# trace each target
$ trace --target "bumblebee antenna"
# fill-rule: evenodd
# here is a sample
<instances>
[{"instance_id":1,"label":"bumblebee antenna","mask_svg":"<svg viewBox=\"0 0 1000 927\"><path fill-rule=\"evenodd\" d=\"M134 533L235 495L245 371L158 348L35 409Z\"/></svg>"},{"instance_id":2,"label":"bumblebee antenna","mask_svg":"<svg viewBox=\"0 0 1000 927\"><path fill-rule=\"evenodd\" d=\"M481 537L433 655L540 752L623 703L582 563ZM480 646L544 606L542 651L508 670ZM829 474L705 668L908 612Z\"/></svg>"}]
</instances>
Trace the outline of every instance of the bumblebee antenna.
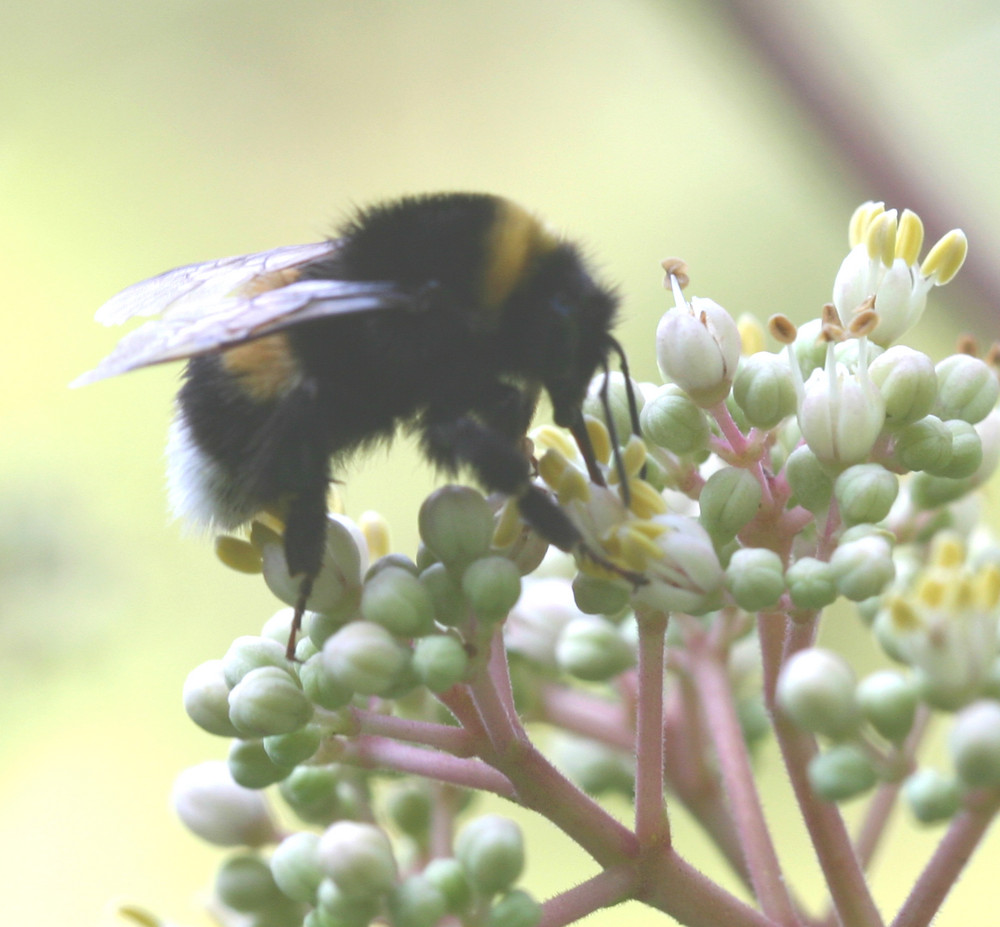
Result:
<instances>
[{"instance_id":1,"label":"bumblebee antenna","mask_svg":"<svg viewBox=\"0 0 1000 927\"><path fill-rule=\"evenodd\" d=\"M604 413L615 466L619 476L622 500L627 509L631 503L631 493L617 436L616 429L609 402L609 383L610 373L606 359L603 363L604 375L599 394ZM634 397L629 397L634 403Z\"/></svg>"}]
</instances>

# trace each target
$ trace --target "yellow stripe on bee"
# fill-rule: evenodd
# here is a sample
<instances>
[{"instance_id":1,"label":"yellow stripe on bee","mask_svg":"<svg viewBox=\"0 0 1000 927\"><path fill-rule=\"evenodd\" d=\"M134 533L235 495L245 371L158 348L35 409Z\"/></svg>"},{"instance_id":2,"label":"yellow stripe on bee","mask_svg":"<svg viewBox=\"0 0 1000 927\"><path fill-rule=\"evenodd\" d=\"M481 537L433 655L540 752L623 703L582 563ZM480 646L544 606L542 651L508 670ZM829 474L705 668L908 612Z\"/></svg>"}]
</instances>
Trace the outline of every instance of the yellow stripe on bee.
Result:
<instances>
[{"instance_id":1,"label":"yellow stripe on bee","mask_svg":"<svg viewBox=\"0 0 1000 927\"><path fill-rule=\"evenodd\" d=\"M238 379L240 387L250 399L261 402L279 398L293 389L299 382L301 371L292 351L287 335L282 332L262 337L224 351L220 357L223 368L230 374Z\"/></svg>"},{"instance_id":2,"label":"yellow stripe on bee","mask_svg":"<svg viewBox=\"0 0 1000 927\"><path fill-rule=\"evenodd\" d=\"M489 259L484 271L481 289L483 302L488 308L502 305L522 280L531 264L537 257L550 251L558 245L558 238L552 233L535 217L521 207L507 200L501 199L497 201L497 212L490 231L487 254Z\"/></svg>"}]
</instances>

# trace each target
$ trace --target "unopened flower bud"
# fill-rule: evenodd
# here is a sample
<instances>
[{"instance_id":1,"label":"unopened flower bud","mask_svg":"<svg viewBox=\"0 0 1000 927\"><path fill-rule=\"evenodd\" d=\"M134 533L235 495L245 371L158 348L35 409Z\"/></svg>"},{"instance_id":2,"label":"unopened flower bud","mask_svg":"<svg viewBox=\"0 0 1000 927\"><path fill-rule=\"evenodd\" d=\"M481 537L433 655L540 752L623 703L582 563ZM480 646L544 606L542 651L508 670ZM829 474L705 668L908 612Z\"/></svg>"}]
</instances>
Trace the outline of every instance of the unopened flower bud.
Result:
<instances>
[{"instance_id":1,"label":"unopened flower bud","mask_svg":"<svg viewBox=\"0 0 1000 927\"><path fill-rule=\"evenodd\" d=\"M711 475L703 486L699 496L700 510L700 522L715 540L731 540L756 515L761 502L762 492L760 482L747 470L735 467L724 467Z\"/></svg>"},{"instance_id":2,"label":"unopened flower bud","mask_svg":"<svg viewBox=\"0 0 1000 927\"><path fill-rule=\"evenodd\" d=\"M848 468L839 474L834 483L834 490L842 519L846 525L865 523L874 524L887 516L898 493L898 478L879 464L859 464Z\"/></svg>"},{"instance_id":3,"label":"unopened flower bud","mask_svg":"<svg viewBox=\"0 0 1000 927\"><path fill-rule=\"evenodd\" d=\"M264 749L271 760L278 765L290 769L311 758L319 748L322 737L320 729L316 724L310 724L298 730L288 733L265 736L262 741Z\"/></svg>"},{"instance_id":4,"label":"unopened flower bud","mask_svg":"<svg viewBox=\"0 0 1000 927\"><path fill-rule=\"evenodd\" d=\"M269 814L267 803L261 793L240 786L234 782L225 761L209 761L185 770L176 778L172 793L172 804L181 821L194 833L208 842L220 846L260 846L276 839L277 832Z\"/></svg>"},{"instance_id":5,"label":"unopened flower bud","mask_svg":"<svg viewBox=\"0 0 1000 927\"><path fill-rule=\"evenodd\" d=\"M839 593L853 601L861 601L881 593L893 579L895 571L888 542L881 536L873 535L841 544L829 559Z\"/></svg>"},{"instance_id":6,"label":"unopened flower bud","mask_svg":"<svg viewBox=\"0 0 1000 927\"><path fill-rule=\"evenodd\" d=\"M409 876L390 893L388 905L394 927L433 927L438 924L447 911L446 901L441 891L436 885L421 874Z\"/></svg>"},{"instance_id":7,"label":"unopened flower bud","mask_svg":"<svg viewBox=\"0 0 1000 927\"><path fill-rule=\"evenodd\" d=\"M726 585L738 605L746 611L754 612L774 606L785 590L784 572L781 559L775 552L762 548L743 548L736 551L732 556L726 570Z\"/></svg>"},{"instance_id":8,"label":"unopened flower bud","mask_svg":"<svg viewBox=\"0 0 1000 927\"><path fill-rule=\"evenodd\" d=\"M869 675L859 682L856 695L863 714L881 736L895 743L901 742L912 728L918 701L917 687L897 672L890 670L882 670Z\"/></svg>"},{"instance_id":9,"label":"unopened flower bud","mask_svg":"<svg viewBox=\"0 0 1000 927\"><path fill-rule=\"evenodd\" d=\"M960 788L955 779L930 768L925 768L916 771L907 778L903 787L903 794L916 819L922 823L929 824L950 819L960 808Z\"/></svg>"},{"instance_id":10,"label":"unopened flower bud","mask_svg":"<svg viewBox=\"0 0 1000 927\"><path fill-rule=\"evenodd\" d=\"M828 562L803 556L790 566L785 573L785 579L791 600L796 607L807 609L821 609L832 603L838 596L833 571Z\"/></svg>"},{"instance_id":11,"label":"unopened flower bud","mask_svg":"<svg viewBox=\"0 0 1000 927\"><path fill-rule=\"evenodd\" d=\"M340 778L337 768L333 766L313 766L303 765L295 768L279 785L279 790L283 799L301 820L313 824L327 824L336 818L344 816L349 809L344 808L340 790L338 788Z\"/></svg>"},{"instance_id":12,"label":"unopened flower bud","mask_svg":"<svg viewBox=\"0 0 1000 927\"><path fill-rule=\"evenodd\" d=\"M284 645L273 639L269 638L246 635L235 639L229 647L221 662L226 684L231 688L238 684L247 673L254 669L269 666L287 670L289 666Z\"/></svg>"},{"instance_id":13,"label":"unopened flower bud","mask_svg":"<svg viewBox=\"0 0 1000 927\"><path fill-rule=\"evenodd\" d=\"M710 299L694 297L688 304L679 287L674 287L675 307L661 318L656 335L658 364L663 375L679 386L701 407L709 408L726 398L738 365L740 352L740 336L735 322L726 310Z\"/></svg>"},{"instance_id":14,"label":"unopened flower bud","mask_svg":"<svg viewBox=\"0 0 1000 927\"><path fill-rule=\"evenodd\" d=\"M955 718L949 739L949 744L954 765L959 777L965 785L973 788L984 787L995 787L1000 785L1000 704L991 700L981 700L973 703L959 712Z\"/></svg>"},{"instance_id":15,"label":"unopened flower bud","mask_svg":"<svg viewBox=\"0 0 1000 927\"><path fill-rule=\"evenodd\" d=\"M444 634L433 634L416 641L413 654L413 668L422 683L433 692L439 693L445 691L463 679L468 668L469 658L464 646L457 638Z\"/></svg>"},{"instance_id":16,"label":"unopened flower bud","mask_svg":"<svg viewBox=\"0 0 1000 927\"><path fill-rule=\"evenodd\" d=\"M487 556L478 559L469 565L463 573L461 583L466 599L479 618L486 621L498 621L505 618L520 596L521 590L521 575L515 564L507 558L499 556Z\"/></svg>"},{"instance_id":17,"label":"unopened flower bud","mask_svg":"<svg viewBox=\"0 0 1000 927\"><path fill-rule=\"evenodd\" d=\"M287 902L275 882L268 864L256 854L248 853L241 853L226 859L217 872L215 882L215 895L227 907L237 911L251 913L263 910L277 902Z\"/></svg>"},{"instance_id":18,"label":"unopened flower bud","mask_svg":"<svg viewBox=\"0 0 1000 927\"><path fill-rule=\"evenodd\" d=\"M308 914L301 927L351 927L370 924L380 912L382 905L382 899L379 894L361 894L342 890L332 878L324 877L317 888L316 897L316 909ZM316 919L314 923L308 923L308 918L315 915Z\"/></svg>"},{"instance_id":19,"label":"unopened flower bud","mask_svg":"<svg viewBox=\"0 0 1000 927\"><path fill-rule=\"evenodd\" d=\"M814 792L823 799L836 802L848 800L871 789L877 781L877 773L868 755L859 747L853 744L837 744L813 757L808 765L808 777Z\"/></svg>"},{"instance_id":20,"label":"unopened flower bud","mask_svg":"<svg viewBox=\"0 0 1000 927\"><path fill-rule=\"evenodd\" d=\"M379 895L387 891L397 882L397 867L391 843L383 830L371 824L349 821L338 821L327 828L320 838L317 847L317 858L320 869L332 878L341 892L348 896L359 896L366 897Z\"/></svg>"},{"instance_id":21,"label":"unopened flower bud","mask_svg":"<svg viewBox=\"0 0 1000 927\"><path fill-rule=\"evenodd\" d=\"M944 359L935 366L938 383L938 396L934 411L943 419L959 418L972 424L979 422L993 409L1000 394L1000 382L992 369L980 359L964 354L956 354Z\"/></svg>"},{"instance_id":22,"label":"unopened flower bud","mask_svg":"<svg viewBox=\"0 0 1000 927\"><path fill-rule=\"evenodd\" d=\"M847 737L857 729L861 717L855 694L856 679L850 667L838 654L819 648L808 648L793 655L781 670L777 685L777 702L797 726L804 730L837 739Z\"/></svg>"},{"instance_id":23,"label":"unopened flower bud","mask_svg":"<svg viewBox=\"0 0 1000 927\"><path fill-rule=\"evenodd\" d=\"M392 634L403 637L418 637L432 632L434 628L434 604L426 588L414 574L400 567L387 566L365 583L361 599L361 613L365 620L382 626Z\"/></svg>"},{"instance_id":24,"label":"unopened flower bud","mask_svg":"<svg viewBox=\"0 0 1000 927\"><path fill-rule=\"evenodd\" d=\"M585 681L603 681L611 678L633 665L634 657L631 648L613 624L601 617L586 615L570 621L563 629L556 647L556 656L559 666L567 673Z\"/></svg>"},{"instance_id":25,"label":"unopened flower bud","mask_svg":"<svg viewBox=\"0 0 1000 927\"><path fill-rule=\"evenodd\" d=\"M794 449L788 458L785 467L786 476L794 494L795 501L811 512L822 512L828 507L833 493L833 480L812 450L806 444Z\"/></svg>"},{"instance_id":26,"label":"unopened flower bud","mask_svg":"<svg viewBox=\"0 0 1000 927\"><path fill-rule=\"evenodd\" d=\"M749 424L762 429L771 429L796 411L797 399L794 380L785 356L761 351L742 359L733 384L733 397L743 412Z\"/></svg>"},{"instance_id":27,"label":"unopened flower bud","mask_svg":"<svg viewBox=\"0 0 1000 927\"><path fill-rule=\"evenodd\" d=\"M952 419L944 423L951 435L951 455L947 465L931 472L937 475L953 479L963 479L971 477L976 474L983 462L983 444L977 428L960 419Z\"/></svg>"},{"instance_id":28,"label":"unopened flower bud","mask_svg":"<svg viewBox=\"0 0 1000 927\"><path fill-rule=\"evenodd\" d=\"M620 583L600 577L596 577L583 573L577 573L572 582L572 590L577 607L586 614L605 615L616 615L629 604L630 590Z\"/></svg>"},{"instance_id":29,"label":"unopened flower bud","mask_svg":"<svg viewBox=\"0 0 1000 927\"><path fill-rule=\"evenodd\" d=\"M344 686L360 694L377 695L386 693L397 683L409 666L410 658L409 651L398 643L386 629L379 625L364 621L350 622L327 640L320 655L329 673Z\"/></svg>"},{"instance_id":30,"label":"unopened flower bud","mask_svg":"<svg viewBox=\"0 0 1000 927\"><path fill-rule=\"evenodd\" d=\"M463 593L460 582L448 570L444 563L433 563L422 571L419 578L433 600L436 622L446 626L455 626L465 620L470 612L470 606Z\"/></svg>"},{"instance_id":31,"label":"unopened flower bud","mask_svg":"<svg viewBox=\"0 0 1000 927\"><path fill-rule=\"evenodd\" d=\"M343 707L349 702L355 692L331 673L320 652L309 657L299 668L299 678L308 699L323 708L333 711Z\"/></svg>"},{"instance_id":32,"label":"unopened flower bud","mask_svg":"<svg viewBox=\"0 0 1000 927\"><path fill-rule=\"evenodd\" d=\"M323 877L322 871L319 867L317 853L319 835L308 831L301 831L290 834L275 849L271 857L270 866L274 880L283 893L293 900L309 904L315 904L317 889Z\"/></svg>"},{"instance_id":33,"label":"unopened flower bud","mask_svg":"<svg viewBox=\"0 0 1000 927\"><path fill-rule=\"evenodd\" d=\"M496 815L483 815L468 822L458 834L455 844L455 856L462 864L472 884L481 895L491 895L509 888L522 872L524 864L524 846L522 833L517 824L510 819Z\"/></svg>"},{"instance_id":34,"label":"unopened flower bud","mask_svg":"<svg viewBox=\"0 0 1000 927\"><path fill-rule=\"evenodd\" d=\"M873 360L869 367L869 375L872 382L878 389L884 400L886 425L892 427L908 424L922 418L930 412L937 397L937 380L933 363L927 355L903 345L894 345Z\"/></svg>"},{"instance_id":35,"label":"unopened flower bud","mask_svg":"<svg viewBox=\"0 0 1000 927\"><path fill-rule=\"evenodd\" d=\"M627 390L624 375L618 371L611 371L607 376L607 397L616 434L623 444L633 428ZM604 404L600 394L605 387L605 374L601 373L591 380L582 408L585 415L589 415L607 425ZM632 391L637 407L641 411L643 404L643 395L639 385L633 381Z\"/></svg>"},{"instance_id":36,"label":"unopened flower bud","mask_svg":"<svg viewBox=\"0 0 1000 927\"><path fill-rule=\"evenodd\" d=\"M227 764L234 781L245 788L262 789L283 779L290 773L290 767L281 767L268 756L260 740L235 740L231 743L227 759Z\"/></svg>"},{"instance_id":37,"label":"unopened flower bud","mask_svg":"<svg viewBox=\"0 0 1000 927\"><path fill-rule=\"evenodd\" d=\"M933 415L928 415L923 418L901 428L895 436L894 456L901 466L908 470L938 474L947 467L951 460L952 452L952 433L940 419Z\"/></svg>"},{"instance_id":38,"label":"unopened flower bud","mask_svg":"<svg viewBox=\"0 0 1000 927\"><path fill-rule=\"evenodd\" d=\"M711 431L706 414L677 384L670 383L664 385L646 402L640 415L640 423L643 436L653 444L681 455L698 452L707 446Z\"/></svg>"},{"instance_id":39,"label":"unopened flower bud","mask_svg":"<svg viewBox=\"0 0 1000 927\"><path fill-rule=\"evenodd\" d=\"M210 733L226 737L237 736L237 732L229 718L229 686L226 681L222 660L212 660L200 665L190 672L183 686L183 704L190 718L200 727Z\"/></svg>"},{"instance_id":40,"label":"unopened flower bud","mask_svg":"<svg viewBox=\"0 0 1000 927\"><path fill-rule=\"evenodd\" d=\"M451 913L459 913L465 910L472 900L472 890L464 870L460 862L454 858L444 857L439 857L430 861L424 869L423 874L426 879L439 888L445 899L447 910Z\"/></svg>"},{"instance_id":41,"label":"unopened flower bud","mask_svg":"<svg viewBox=\"0 0 1000 927\"><path fill-rule=\"evenodd\" d=\"M267 735L287 733L303 727L312 717L313 707L305 695L298 680L286 670L276 667L265 666L249 671L229 693L230 720L243 737L262 737Z\"/></svg>"},{"instance_id":42,"label":"unopened flower bud","mask_svg":"<svg viewBox=\"0 0 1000 927\"><path fill-rule=\"evenodd\" d=\"M420 509L418 518L420 535L423 541L439 560L446 564L461 567L488 553L494 529L493 512L484 497L478 492L468 487L449 485L436 490L425 500Z\"/></svg>"},{"instance_id":43,"label":"unopened flower bud","mask_svg":"<svg viewBox=\"0 0 1000 927\"><path fill-rule=\"evenodd\" d=\"M487 927L536 927L541 921L543 910L542 905L524 890L516 889L506 893L494 903L490 910L487 922Z\"/></svg>"},{"instance_id":44,"label":"unopened flower bud","mask_svg":"<svg viewBox=\"0 0 1000 927\"><path fill-rule=\"evenodd\" d=\"M567 735L558 738L553 744L553 760L560 770L564 771L576 784L588 794L596 796L614 792L628 796L634 788L634 759L620 751L593 740Z\"/></svg>"}]
</instances>

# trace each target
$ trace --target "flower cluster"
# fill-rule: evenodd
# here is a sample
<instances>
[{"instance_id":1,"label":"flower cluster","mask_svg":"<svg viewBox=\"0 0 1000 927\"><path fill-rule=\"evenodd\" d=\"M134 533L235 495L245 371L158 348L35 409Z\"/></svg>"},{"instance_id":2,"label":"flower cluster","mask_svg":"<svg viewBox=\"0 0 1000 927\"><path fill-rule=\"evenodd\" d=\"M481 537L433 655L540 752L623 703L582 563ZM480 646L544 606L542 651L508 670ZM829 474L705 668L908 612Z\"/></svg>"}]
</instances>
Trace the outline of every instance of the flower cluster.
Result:
<instances>
[{"instance_id":1,"label":"flower cluster","mask_svg":"<svg viewBox=\"0 0 1000 927\"><path fill-rule=\"evenodd\" d=\"M946 234L920 261L924 232L917 216L868 202L851 218L849 250L820 316L797 327L785 316L736 320L713 300L686 296L687 270L679 260L663 263L673 303L656 328L656 356L663 384L635 383L641 430L613 449L610 435L631 435L624 379L595 384L584 406L588 436L608 485L590 483L581 455L564 432L546 425L531 433L538 475L584 538L576 559L554 552L520 520L516 503L453 485L434 492L419 511L421 547L413 558L391 552L386 524L376 515L330 517L324 563L292 662L286 658L292 608L190 674L183 697L189 716L205 730L232 740L228 761L190 769L178 782L174 803L185 824L209 842L239 849L224 862L216 880L217 916L223 923L355 927L379 918L397 927L561 924L635 896L686 924L796 922L802 914L778 859L753 781L752 745L774 732L837 913L844 923L880 923L863 874L898 792L921 822L950 821L952 844L970 853L979 834L962 815L993 815L1000 806L1000 549L975 525L975 495L1000 463L1000 383L991 364L968 350L937 361L898 342L924 314L930 290L953 279L966 255L962 232ZM541 905L518 885L526 854L519 828L505 817L468 815L475 792L495 793L549 818L600 863L603 873ZM667 812L672 801L683 803L746 886L758 909L678 865ZM284 564L280 523L262 515L247 538L219 538L217 554L236 570L260 572L276 597L292 606L299 590ZM857 678L847 659L816 644L820 618L836 602L852 603L894 666ZM854 853L833 803L876 789L865 845ZM933 716L949 717L950 770L921 766L920 749ZM596 800L611 792L635 801L635 829L624 827ZM271 785L302 825L282 831L262 791ZM531 736L531 721L558 729L546 757ZM922 878L938 886L953 864L935 858ZM928 895L921 910L929 922L942 897Z\"/></svg>"}]
</instances>

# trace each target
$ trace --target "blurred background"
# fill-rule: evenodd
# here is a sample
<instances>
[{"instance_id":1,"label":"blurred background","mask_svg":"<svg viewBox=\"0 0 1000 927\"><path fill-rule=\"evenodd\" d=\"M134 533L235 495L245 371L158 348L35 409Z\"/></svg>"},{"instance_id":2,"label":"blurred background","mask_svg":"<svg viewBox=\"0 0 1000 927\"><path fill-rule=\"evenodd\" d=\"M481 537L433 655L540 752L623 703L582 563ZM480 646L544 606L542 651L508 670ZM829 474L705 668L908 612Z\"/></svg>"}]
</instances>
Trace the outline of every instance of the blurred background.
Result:
<instances>
[{"instance_id":1,"label":"blurred background","mask_svg":"<svg viewBox=\"0 0 1000 927\"><path fill-rule=\"evenodd\" d=\"M354 205L411 192L462 189L496 191L523 202L581 241L624 295L623 341L639 378L656 377L651 340L666 301L658 262L676 254L690 262L693 294L713 297L733 312L811 318L828 299L854 206L869 197L920 212L933 239L954 225L966 228L972 244L965 285L936 292L912 344L940 358L963 329L993 341L1000 208L998 84L1000 77L1000 8L991 0L867 0L718 2L627 0L409 2L37 0L0 7L0 259L4 331L0 356L0 922L44 926L97 924L108 900L124 896L181 923L205 924L199 903L220 855L183 830L167 807L171 781L183 766L224 755L226 744L198 731L185 717L179 697L186 672L261 624L277 606L259 580L223 569L204 541L187 537L165 514L161 453L178 367L158 368L72 392L66 384L108 352L119 335L92 322L95 308L124 286L180 264L323 238ZM376 507L391 519L398 549L414 552L416 504L435 478L402 441L343 473L348 515ZM593 864L558 834L530 819L528 887L544 898L594 873ZM873 881L886 913L894 912L940 833L916 831L903 814ZM820 884L773 754L764 754L761 767L782 850L807 899ZM944 907L939 927L982 921L976 905L996 896L991 842ZM667 918L634 905L592 915L587 926L663 924ZM714 875L722 866L680 816L676 841L688 858ZM835 628L838 646L859 647L862 666L876 658L852 617Z\"/></svg>"}]
</instances>

